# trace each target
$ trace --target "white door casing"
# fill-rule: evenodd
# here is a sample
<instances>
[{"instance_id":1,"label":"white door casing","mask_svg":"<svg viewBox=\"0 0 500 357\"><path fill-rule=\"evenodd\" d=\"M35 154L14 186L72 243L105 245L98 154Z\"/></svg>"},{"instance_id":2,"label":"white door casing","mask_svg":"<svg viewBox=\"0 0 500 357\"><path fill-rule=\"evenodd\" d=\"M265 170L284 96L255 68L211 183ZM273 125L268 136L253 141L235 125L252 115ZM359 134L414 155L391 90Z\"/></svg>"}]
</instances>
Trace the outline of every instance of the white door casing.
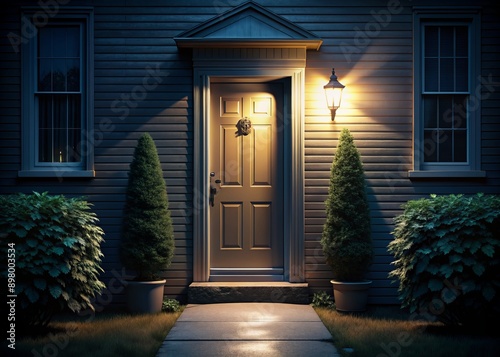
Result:
<instances>
[{"instance_id":1,"label":"white door casing","mask_svg":"<svg viewBox=\"0 0 500 357\"><path fill-rule=\"evenodd\" d=\"M194 91L193 96L194 118L193 225L193 281L198 282L210 281L210 208L209 201L210 179L209 155L210 145L210 120L211 84L222 81L249 82L266 82L274 80L282 80L284 85L283 150L283 223L284 248L283 277L286 282L304 282L304 147L303 143L304 91L304 68L221 68L217 66L201 68L195 66L194 75Z\"/></svg>"}]
</instances>

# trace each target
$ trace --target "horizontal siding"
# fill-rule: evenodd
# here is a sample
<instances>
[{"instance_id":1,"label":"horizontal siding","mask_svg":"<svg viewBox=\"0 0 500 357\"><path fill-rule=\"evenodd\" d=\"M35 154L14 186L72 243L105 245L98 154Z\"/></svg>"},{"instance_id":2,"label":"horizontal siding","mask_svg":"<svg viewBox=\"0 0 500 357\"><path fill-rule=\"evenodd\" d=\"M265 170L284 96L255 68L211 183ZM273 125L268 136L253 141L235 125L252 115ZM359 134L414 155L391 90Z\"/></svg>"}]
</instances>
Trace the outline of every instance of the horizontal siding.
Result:
<instances>
[{"instance_id":1,"label":"horizontal siding","mask_svg":"<svg viewBox=\"0 0 500 357\"><path fill-rule=\"evenodd\" d=\"M192 27L197 15L188 16L179 23L179 13L175 8L112 6L118 2L108 2L95 8L95 117L111 119L115 130L103 134L102 146L96 154L96 172L103 174L103 180L117 180L126 174L136 140L144 132L149 132L155 141L166 180L176 240L176 247L173 262L165 274L168 281L165 294L186 301L187 287L192 280L192 217L190 208L192 200L192 182L193 132L191 95L192 83L190 61L181 61L173 37L180 32L179 26ZM111 242L109 260L115 264L119 261L118 257L121 223L121 207L106 207L109 201L104 199L102 206L107 209L109 229L115 239ZM153 89L142 94L145 78L147 83L157 83ZM133 98L134 92L139 100L133 101L133 105L126 105L127 98ZM151 74L149 69L156 69L156 74ZM158 76L159 80L153 81L151 76ZM123 186L127 180L120 179Z\"/></svg>"},{"instance_id":2,"label":"horizontal siding","mask_svg":"<svg viewBox=\"0 0 500 357\"><path fill-rule=\"evenodd\" d=\"M305 102L305 222L306 278L313 292L330 289L331 272L325 263L319 242L325 217L324 204L328 188L330 167L341 128L346 127L352 131L364 162L371 210L375 257L369 276L374 282L370 292L370 303L397 303L396 287L387 277L392 259L386 250L391 237L393 218L401 212L401 205L408 200L427 196L431 193L445 194L450 193L500 192L500 124L498 118L500 95L499 87L483 87L481 161L488 178L484 180L430 180L410 181L406 173L412 167L413 63L412 7L406 6L379 30L372 14L386 11L387 1L355 1L346 6L343 2L318 0L277 2L273 0L257 0L259 4L323 38L321 51L307 51ZM95 127L96 136L95 159L96 178L89 180L18 180L21 159L20 112L20 55L13 51L6 36L0 36L0 120L2 127L0 134L0 193L43 191L71 196L84 195L92 203L107 237L103 246L105 278L109 281L122 271L118 256L122 213L128 168L136 142L141 133L150 131L157 145L168 189L176 240L175 260L166 273L168 295L185 301L187 287L192 280L192 262L193 140L192 68L190 52L177 50L173 37L232 8L243 1L221 1L210 7L205 0L145 0L138 2L112 0L98 1L73 1L68 6L90 5L95 9L94 65ZM500 68L498 64L500 29L498 14L492 5L482 11L482 77L500 83ZM342 106L338 111L335 122L331 122L323 100L322 86L328 79L331 67L335 67L339 80L346 85ZM1 33L19 32L19 5L37 4L37 1L22 1L17 5L2 6L0 26ZM142 88L152 68L159 70L159 84L143 94ZM365 45L359 45L360 33L365 29L374 31ZM113 302L124 303L120 290L113 295ZM434 1L413 1L411 5L434 5ZM441 1L442 4L459 5L457 1ZM125 104L133 96L141 99Z\"/></svg>"},{"instance_id":3,"label":"horizontal siding","mask_svg":"<svg viewBox=\"0 0 500 357\"><path fill-rule=\"evenodd\" d=\"M370 290L370 303L397 303L397 287L388 279L392 258L387 251L387 246L392 239L393 218L401 213L401 205L409 200L427 196L431 193L441 194L487 192L500 194L498 144L500 140L497 117L500 96L496 92L491 95L490 100L483 101L482 164L488 175L488 181L469 180L439 181L412 181L407 178L407 173L412 167L413 87L413 54L412 13L409 6L396 15L391 15L391 20L386 27L377 27L371 14L385 10L385 1L379 6L360 1L358 6L335 6L333 2L324 3L324 7L308 2L308 6L271 7L274 11L322 37L323 43L320 52L308 52L306 76L305 130L306 258L306 276L313 291L331 291L331 272L324 259L319 242L325 217L324 204L328 194L329 172L341 128L346 127L352 131L361 154L365 169L371 211L375 258L369 276L374 282ZM330 67L334 67L340 80L345 86L342 107L338 110L335 122L331 123L323 102L322 89L317 80L321 75L326 83ZM499 52L498 25L483 14L483 20L488 24L483 26L483 71L487 68L498 82L499 74L498 63L493 63ZM358 46L360 35L365 28L375 30L377 35L367 37L367 46ZM413 5L434 5L419 1Z\"/></svg>"}]
</instances>

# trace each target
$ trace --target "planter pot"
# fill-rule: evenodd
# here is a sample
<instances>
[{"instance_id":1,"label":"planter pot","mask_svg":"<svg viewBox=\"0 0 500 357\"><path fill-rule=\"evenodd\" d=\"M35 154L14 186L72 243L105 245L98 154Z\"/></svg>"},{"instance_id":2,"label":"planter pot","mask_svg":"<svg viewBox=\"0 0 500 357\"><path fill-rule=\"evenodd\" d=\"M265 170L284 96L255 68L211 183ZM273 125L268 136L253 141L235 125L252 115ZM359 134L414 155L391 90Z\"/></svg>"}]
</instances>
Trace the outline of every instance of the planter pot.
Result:
<instances>
[{"instance_id":1,"label":"planter pot","mask_svg":"<svg viewBox=\"0 0 500 357\"><path fill-rule=\"evenodd\" d=\"M164 293L164 286L167 280L160 280L156 281L129 281L126 287L127 309L132 313L157 313L161 311Z\"/></svg>"},{"instance_id":2,"label":"planter pot","mask_svg":"<svg viewBox=\"0 0 500 357\"><path fill-rule=\"evenodd\" d=\"M345 282L332 280L335 304L338 311L354 312L359 311L365 311L367 306L368 290L372 281L352 282Z\"/></svg>"}]
</instances>

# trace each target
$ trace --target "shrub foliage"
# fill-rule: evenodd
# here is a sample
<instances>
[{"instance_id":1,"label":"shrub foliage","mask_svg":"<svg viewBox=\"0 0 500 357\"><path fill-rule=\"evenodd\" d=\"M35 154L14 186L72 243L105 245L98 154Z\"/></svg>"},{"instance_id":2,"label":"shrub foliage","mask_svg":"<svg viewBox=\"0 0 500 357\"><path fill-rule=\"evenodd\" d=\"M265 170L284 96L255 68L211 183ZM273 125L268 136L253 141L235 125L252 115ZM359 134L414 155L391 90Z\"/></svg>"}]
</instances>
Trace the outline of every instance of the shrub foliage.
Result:
<instances>
[{"instance_id":1,"label":"shrub foliage","mask_svg":"<svg viewBox=\"0 0 500 357\"><path fill-rule=\"evenodd\" d=\"M164 299L162 303L162 311L165 312L169 313L174 312L178 312L181 310L181 306L179 301L175 299Z\"/></svg>"},{"instance_id":2,"label":"shrub foliage","mask_svg":"<svg viewBox=\"0 0 500 357\"><path fill-rule=\"evenodd\" d=\"M324 291L321 291L313 294L312 304L314 307L325 308L333 309L335 306L335 304L333 300L333 297Z\"/></svg>"},{"instance_id":3,"label":"shrub foliage","mask_svg":"<svg viewBox=\"0 0 500 357\"><path fill-rule=\"evenodd\" d=\"M53 314L67 308L75 312L88 308L93 309L91 299L106 286L99 280L99 274L103 271L100 265L103 255L100 248L103 239L104 231L97 225L98 219L94 213L90 211L90 204L81 198L66 198L61 195L52 196L46 193L34 193L30 195L21 194L0 196L0 229L2 233L2 248L15 247L15 262L16 322L18 326L33 329L44 328L50 321Z\"/></svg>"},{"instance_id":4,"label":"shrub foliage","mask_svg":"<svg viewBox=\"0 0 500 357\"><path fill-rule=\"evenodd\" d=\"M399 284L399 295L404 307L409 307L412 312L435 315L437 319L448 325L468 325L500 317L500 196L478 194L473 196L454 195L438 196L409 201L403 206L404 212L395 218L394 240L389 244L388 249L395 257L395 269L389 273Z\"/></svg>"},{"instance_id":5,"label":"shrub foliage","mask_svg":"<svg viewBox=\"0 0 500 357\"><path fill-rule=\"evenodd\" d=\"M323 228L321 243L327 262L331 266L334 279L342 281L362 281L372 261L372 249L370 218L370 214L366 191L363 166L352 136L348 129L343 129L339 139L339 144L331 168L330 182L326 207L326 221Z\"/></svg>"},{"instance_id":6,"label":"shrub foliage","mask_svg":"<svg viewBox=\"0 0 500 357\"><path fill-rule=\"evenodd\" d=\"M155 144L151 136L147 132L140 137L131 162L126 196L121 255L122 263L137 272L137 280L157 280L161 271L169 267L174 253L174 237L166 186L163 176L159 158Z\"/></svg>"}]
</instances>

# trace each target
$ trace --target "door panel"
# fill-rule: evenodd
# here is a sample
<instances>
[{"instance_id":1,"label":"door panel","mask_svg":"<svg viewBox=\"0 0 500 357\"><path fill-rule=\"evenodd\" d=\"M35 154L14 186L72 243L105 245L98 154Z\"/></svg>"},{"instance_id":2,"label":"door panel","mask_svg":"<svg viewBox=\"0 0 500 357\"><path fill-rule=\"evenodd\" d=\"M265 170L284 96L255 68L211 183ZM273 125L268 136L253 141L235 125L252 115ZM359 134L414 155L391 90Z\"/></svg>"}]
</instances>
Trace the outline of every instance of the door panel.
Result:
<instances>
[{"instance_id":1,"label":"door panel","mask_svg":"<svg viewBox=\"0 0 500 357\"><path fill-rule=\"evenodd\" d=\"M243 247L242 241L243 237L242 225L243 219L243 206L241 202L236 202L232 203L224 203L220 205L221 211L221 226L220 249L223 250L231 249L232 250L237 249L241 250Z\"/></svg>"},{"instance_id":2,"label":"door panel","mask_svg":"<svg viewBox=\"0 0 500 357\"><path fill-rule=\"evenodd\" d=\"M241 137L235 138L234 129L233 125L224 124L220 126L220 138L221 143L220 150L220 176L224 186L242 186L243 182L243 138Z\"/></svg>"},{"instance_id":3,"label":"door panel","mask_svg":"<svg viewBox=\"0 0 500 357\"><path fill-rule=\"evenodd\" d=\"M210 211L210 261L211 273L210 280L282 280L283 266L283 151L282 123L283 93L282 85L278 83L213 83L211 87L210 152L210 171L215 173L214 179L220 179L220 185L212 183L218 191ZM238 135L236 122L246 116L252 123L249 135Z\"/></svg>"},{"instance_id":4,"label":"door panel","mask_svg":"<svg viewBox=\"0 0 500 357\"><path fill-rule=\"evenodd\" d=\"M252 226L253 230L253 237L251 249L272 249L272 229L273 225L272 218L272 203L252 203L252 216L253 222Z\"/></svg>"},{"instance_id":5,"label":"door panel","mask_svg":"<svg viewBox=\"0 0 500 357\"><path fill-rule=\"evenodd\" d=\"M252 186L272 186L272 157L273 143L272 130L272 126L268 124L254 124L252 128L254 132L252 143L250 150L251 154L252 170L251 174L252 176Z\"/></svg>"}]
</instances>

